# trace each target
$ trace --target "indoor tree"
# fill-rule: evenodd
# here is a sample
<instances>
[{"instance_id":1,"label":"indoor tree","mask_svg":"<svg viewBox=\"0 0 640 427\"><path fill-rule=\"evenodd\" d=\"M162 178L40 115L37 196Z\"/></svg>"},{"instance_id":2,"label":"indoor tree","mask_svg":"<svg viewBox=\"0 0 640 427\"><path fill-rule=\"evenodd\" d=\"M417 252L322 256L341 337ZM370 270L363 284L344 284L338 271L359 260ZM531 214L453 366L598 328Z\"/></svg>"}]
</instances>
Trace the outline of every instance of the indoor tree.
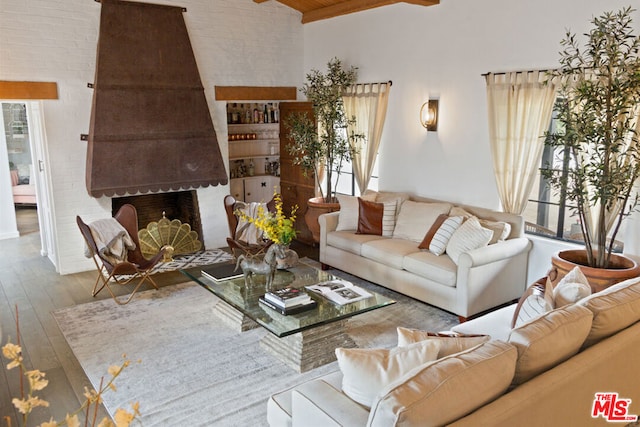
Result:
<instances>
[{"instance_id":1,"label":"indoor tree","mask_svg":"<svg viewBox=\"0 0 640 427\"><path fill-rule=\"evenodd\" d=\"M568 31L561 43L563 49L560 53L560 68L549 73L560 84L559 97L556 107L557 116L561 124L557 130L546 135L546 145L559 148L573 164L560 170L548 165L543 173L553 189L566 192L565 199L577 215L582 228L588 265L597 268L608 268L615 238L625 217L636 209L639 195L633 189L640 172L640 150L637 131L640 96L640 38L633 33L632 16L633 10L629 7L616 12L608 12L592 19L593 28L586 35L586 41L582 47L576 35Z\"/></svg>"}]
</instances>

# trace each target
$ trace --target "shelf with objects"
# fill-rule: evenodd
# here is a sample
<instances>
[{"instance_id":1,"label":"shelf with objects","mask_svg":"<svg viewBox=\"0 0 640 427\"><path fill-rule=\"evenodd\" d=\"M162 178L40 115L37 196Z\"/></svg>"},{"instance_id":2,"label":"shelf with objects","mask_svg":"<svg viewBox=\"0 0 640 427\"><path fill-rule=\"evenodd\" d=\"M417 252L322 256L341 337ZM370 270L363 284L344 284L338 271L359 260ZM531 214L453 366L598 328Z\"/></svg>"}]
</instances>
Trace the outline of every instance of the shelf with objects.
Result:
<instances>
[{"instance_id":1,"label":"shelf with objects","mask_svg":"<svg viewBox=\"0 0 640 427\"><path fill-rule=\"evenodd\" d=\"M279 192L280 170L279 103L275 101L267 102L227 102L227 117L229 152L230 192L238 200L249 202L269 201L273 196L274 190Z\"/></svg>"}]
</instances>

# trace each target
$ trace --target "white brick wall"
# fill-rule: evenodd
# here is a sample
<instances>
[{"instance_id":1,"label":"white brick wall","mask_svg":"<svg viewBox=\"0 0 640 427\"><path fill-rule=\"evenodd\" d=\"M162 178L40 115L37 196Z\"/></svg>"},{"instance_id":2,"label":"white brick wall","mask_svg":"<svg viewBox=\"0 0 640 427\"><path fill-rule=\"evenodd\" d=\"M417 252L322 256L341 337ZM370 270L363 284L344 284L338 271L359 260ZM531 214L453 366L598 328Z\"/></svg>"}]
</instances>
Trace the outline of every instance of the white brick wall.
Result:
<instances>
[{"instance_id":1,"label":"white brick wall","mask_svg":"<svg viewBox=\"0 0 640 427\"><path fill-rule=\"evenodd\" d=\"M92 268L91 262L83 257L83 242L75 223L75 216L79 213L87 222L111 214L111 204L108 198L93 199L87 194L85 183L86 143L80 140L80 134L88 132L92 92L86 84L93 81L100 11L100 3L88 0L0 0L0 80L57 81L60 99L44 102L47 148L50 160L49 170L52 186L54 221L58 270L62 275ZM223 154L227 153L225 113L223 103L214 101L214 85L301 86L304 77L303 64L303 36L299 13L274 1L258 4L250 0L152 0L157 3L186 7L185 19ZM222 201L228 186L203 188L198 191L204 231L204 239L208 247L224 246L227 233Z\"/></svg>"}]
</instances>

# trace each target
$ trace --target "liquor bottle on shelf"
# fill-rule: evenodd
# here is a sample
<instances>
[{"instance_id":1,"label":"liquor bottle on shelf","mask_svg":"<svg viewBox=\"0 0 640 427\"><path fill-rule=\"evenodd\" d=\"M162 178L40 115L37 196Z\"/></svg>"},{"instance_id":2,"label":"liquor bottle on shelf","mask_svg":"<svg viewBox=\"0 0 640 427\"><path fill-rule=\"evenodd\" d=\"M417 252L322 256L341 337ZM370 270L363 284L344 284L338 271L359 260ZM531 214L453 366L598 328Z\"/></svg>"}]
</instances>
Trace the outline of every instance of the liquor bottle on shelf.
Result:
<instances>
[{"instance_id":1,"label":"liquor bottle on shelf","mask_svg":"<svg viewBox=\"0 0 640 427\"><path fill-rule=\"evenodd\" d=\"M252 158L249 163L248 170L248 176L254 176L255 170L254 164Z\"/></svg>"},{"instance_id":2,"label":"liquor bottle on shelf","mask_svg":"<svg viewBox=\"0 0 640 427\"><path fill-rule=\"evenodd\" d=\"M265 103L264 106L264 123L269 123L269 113L267 105L267 103Z\"/></svg>"},{"instance_id":3,"label":"liquor bottle on shelf","mask_svg":"<svg viewBox=\"0 0 640 427\"><path fill-rule=\"evenodd\" d=\"M254 104L253 113L253 119L252 117L253 123L259 123L259 116L258 103Z\"/></svg>"}]
</instances>

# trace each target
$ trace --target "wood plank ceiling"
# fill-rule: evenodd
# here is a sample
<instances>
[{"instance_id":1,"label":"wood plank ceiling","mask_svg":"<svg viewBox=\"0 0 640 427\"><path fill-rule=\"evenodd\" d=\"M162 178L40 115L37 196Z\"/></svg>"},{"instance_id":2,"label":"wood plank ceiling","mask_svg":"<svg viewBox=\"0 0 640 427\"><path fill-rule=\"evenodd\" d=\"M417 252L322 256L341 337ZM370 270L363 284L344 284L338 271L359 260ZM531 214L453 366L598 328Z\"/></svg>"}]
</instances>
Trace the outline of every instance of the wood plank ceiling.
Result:
<instances>
[{"instance_id":1,"label":"wood plank ceiling","mask_svg":"<svg viewBox=\"0 0 640 427\"><path fill-rule=\"evenodd\" d=\"M424 6L430 6L439 4L440 0L276 0L283 4L301 12L302 14L302 24L330 18L337 16L402 2L407 3ZM263 3L269 0L253 0L257 3Z\"/></svg>"}]
</instances>

